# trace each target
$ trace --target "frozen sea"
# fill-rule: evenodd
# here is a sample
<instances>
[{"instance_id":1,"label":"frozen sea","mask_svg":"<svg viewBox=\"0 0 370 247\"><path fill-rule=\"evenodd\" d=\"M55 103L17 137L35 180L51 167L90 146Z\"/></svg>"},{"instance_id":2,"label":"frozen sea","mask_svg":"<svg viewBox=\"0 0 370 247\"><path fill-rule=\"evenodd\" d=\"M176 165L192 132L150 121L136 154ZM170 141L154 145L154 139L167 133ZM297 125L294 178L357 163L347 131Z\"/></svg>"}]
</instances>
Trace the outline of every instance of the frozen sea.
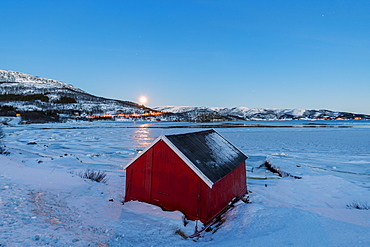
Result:
<instances>
[{"instance_id":1,"label":"frozen sea","mask_svg":"<svg viewBox=\"0 0 370 247\"><path fill-rule=\"evenodd\" d=\"M81 122L50 124L42 124L20 125L3 129L6 135L4 141L8 149L12 150L11 156L30 166L40 166L40 163L53 164L55 168L70 169L101 169L112 172L122 171L122 167L160 135L183 133L197 131L209 128L214 128L249 157L247 161L249 171L261 165L265 159L273 160L283 166L289 171L304 174L318 172L331 175L345 177L350 180L363 181L365 187L370 175L370 121L270 121L236 122L208 124L170 122L97 122ZM69 159L69 162L57 162L61 160ZM300 172L298 166L302 167L304 171Z\"/></svg>"},{"instance_id":2,"label":"frozen sea","mask_svg":"<svg viewBox=\"0 0 370 247\"><path fill-rule=\"evenodd\" d=\"M0 196L0 209L5 210L10 220L0 224L0 246L40 246L54 243L54 246L86 246L90 244L106 244L110 246L184 246L192 245L229 246L349 246L370 246L370 210L354 209L348 206L354 203L370 207L370 121L264 121L224 122L207 124L174 122L134 122L104 121L17 125L14 119L7 119L8 125L2 127L5 135L0 142L10 154L1 158L0 162L7 166L0 173L0 188L4 188ZM160 135L183 133L204 130L212 127L248 156L247 165L247 182L252 204L239 204L227 214L225 223L196 241L186 240L174 233L178 228L189 235L194 232L194 221L185 227L181 225L182 220L162 215L153 205L121 205L125 187L125 173L123 167ZM89 213L86 207L101 215L102 219L95 215L91 221L83 220L76 222L66 216L68 212L54 210L55 218L63 223L47 222L40 213L34 221L41 227L17 228L16 224L28 211L31 219L41 204L20 202L33 202L31 195L39 197L38 192L45 196L41 201L48 207L47 200L55 202L55 197L63 196L56 208L66 204L73 214L85 215ZM103 185L81 180L76 174L87 169L101 170L107 173L108 185ZM71 187L60 181L50 186L42 177L32 181L32 176L40 171L50 177L57 176L73 180ZM261 166L266 160L282 170L303 179L282 178ZM19 192L18 209L13 209L3 201L10 200L12 194L9 187ZM85 223L99 230L89 232L88 236L81 230L77 237L75 229L85 229ZM23 205L23 216L16 217ZM13 164L18 164L18 170L12 170ZM74 199L79 197L83 199L79 204ZM68 197L64 191L69 190Z\"/></svg>"}]
</instances>

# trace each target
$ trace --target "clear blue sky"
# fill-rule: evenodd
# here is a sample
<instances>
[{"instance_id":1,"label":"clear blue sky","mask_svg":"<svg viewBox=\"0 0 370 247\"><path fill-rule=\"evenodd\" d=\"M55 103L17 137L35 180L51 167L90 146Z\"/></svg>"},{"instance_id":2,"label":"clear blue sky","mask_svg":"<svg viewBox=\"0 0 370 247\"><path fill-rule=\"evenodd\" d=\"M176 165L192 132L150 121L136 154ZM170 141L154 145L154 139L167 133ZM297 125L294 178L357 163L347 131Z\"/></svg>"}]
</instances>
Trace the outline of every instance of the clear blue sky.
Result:
<instances>
[{"instance_id":1,"label":"clear blue sky","mask_svg":"<svg viewBox=\"0 0 370 247\"><path fill-rule=\"evenodd\" d=\"M140 95L145 94L149 99L147 106L173 105L266 108L301 108L337 110L370 114L370 0L349 1L345 0L280 1L246 0L240 1L194 0L102 1L61 0L1 0L0 39L0 69L12 70L66 82L93 94L106 97L137 102Z\"/></svg>"}]
</instances>

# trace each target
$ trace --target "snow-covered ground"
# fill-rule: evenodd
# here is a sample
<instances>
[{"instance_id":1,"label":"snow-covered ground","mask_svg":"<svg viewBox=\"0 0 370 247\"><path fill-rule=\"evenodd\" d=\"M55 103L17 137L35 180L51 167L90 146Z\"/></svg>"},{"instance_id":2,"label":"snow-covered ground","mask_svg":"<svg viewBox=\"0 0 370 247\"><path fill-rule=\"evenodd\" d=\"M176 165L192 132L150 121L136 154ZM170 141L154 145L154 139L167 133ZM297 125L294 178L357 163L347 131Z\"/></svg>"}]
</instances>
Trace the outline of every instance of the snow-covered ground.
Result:
<instances>
[{"instance_id":1,"label":"snow-covered ground","mask_svg":"<svg viewBox=\"0 0 370 247\"><path fill-rule=\"evenodd\" d=\"M7 118L0 121L9 121L2 128L5 135L0 142L10 154L0 156L0 246L292 246L370 246L370 210L348 208L349 204L357 203L363 206L370 206L370 121L344 122L315 122L315 127L308 127L310 122L268 122L269 126L273 125L281 127L260 127L216 128L219 132L247 155L247 181L252 204L240 202L225 216L225 222L196 240L183 238L175 231L180 230L187 235L194 233L196 222L190 222L184 227L181 212L164 212L159 208L145 203L133 202L122 204L125 188L125 172L122 168L143 149L161 134L181 133L199 130L194 123L77 122L69 123L17 125L16 120ZM97 183L75 175L87 169L106 171L108 184ZM281 178L260 166L265 160L302 179L289 177ZM302 126L282 129L282 125Z\"/></svg>"}]
</instances>

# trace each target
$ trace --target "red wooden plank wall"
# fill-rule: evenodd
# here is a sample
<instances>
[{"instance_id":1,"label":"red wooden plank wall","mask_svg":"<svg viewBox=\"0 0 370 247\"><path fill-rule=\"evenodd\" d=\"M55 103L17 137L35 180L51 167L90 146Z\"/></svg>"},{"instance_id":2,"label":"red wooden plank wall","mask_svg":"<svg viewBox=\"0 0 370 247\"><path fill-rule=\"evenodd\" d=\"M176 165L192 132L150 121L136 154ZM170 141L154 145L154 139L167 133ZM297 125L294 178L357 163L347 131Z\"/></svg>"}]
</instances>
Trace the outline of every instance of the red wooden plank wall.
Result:
<instances>
[{"instance_id":1,"label":"red wooden plank wall","mask_svg":"<svg viewBox=\"0 0 370 247\"><path fill-rule=\"evenodd\" d=\"M164 141L160 141L128 167L126 171L126 190L125 201L137 200L154 204L168 210L178 210L184 213L187 218L193 220L198 219L205 223L210 220L225 208L232 199L237 196L243 196L246 192L246 175L245 162L239 165L236 169L214 184L211 190L184 162Z\"/></svg>"}]
</instances>

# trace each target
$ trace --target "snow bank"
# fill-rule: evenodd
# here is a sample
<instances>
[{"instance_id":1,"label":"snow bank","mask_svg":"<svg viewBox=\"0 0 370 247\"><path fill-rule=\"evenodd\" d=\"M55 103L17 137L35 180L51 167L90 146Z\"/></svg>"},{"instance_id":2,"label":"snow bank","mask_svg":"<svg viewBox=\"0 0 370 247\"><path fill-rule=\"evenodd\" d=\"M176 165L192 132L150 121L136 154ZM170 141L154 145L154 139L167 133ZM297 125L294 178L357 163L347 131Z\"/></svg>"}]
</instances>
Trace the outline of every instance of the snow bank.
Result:
<instances>
[{"instance_id":1,"label":"snow bank","mask_svg":"<svg viewBox=\"0 0 370 247\"><path fill-rule=\"evenodd\" d=\"M196 222L188 222L185 227L181 212L164 212L159 208L145 203L133 202L122 204L125 188L125 172L122 168L154 139L162 134L176 134L184 132L182 128L148 128L180 125L177 123L77 122L58 124L9 125L2 127L5 137L1 140L11 155L0 155L0 246L178 246L370 246L370 215L368 210L351 209L346 206L355 201L369 204L369 192L370 134L369 127L343 128L221 128L217 131L250 157L247 161L248 187L252 204L239 203L226 214L224 223L212 229L196 241L185 239L175 232L182 232L186 235L194 234ZM80 178L74 174L87 169L101 170L107 174L109 184L102 184ZM260 166L266 160L287 172L301 177L303 179L281 178ZM186 123L187 128L193 125Z\"/></svg>"}]
</instances>

